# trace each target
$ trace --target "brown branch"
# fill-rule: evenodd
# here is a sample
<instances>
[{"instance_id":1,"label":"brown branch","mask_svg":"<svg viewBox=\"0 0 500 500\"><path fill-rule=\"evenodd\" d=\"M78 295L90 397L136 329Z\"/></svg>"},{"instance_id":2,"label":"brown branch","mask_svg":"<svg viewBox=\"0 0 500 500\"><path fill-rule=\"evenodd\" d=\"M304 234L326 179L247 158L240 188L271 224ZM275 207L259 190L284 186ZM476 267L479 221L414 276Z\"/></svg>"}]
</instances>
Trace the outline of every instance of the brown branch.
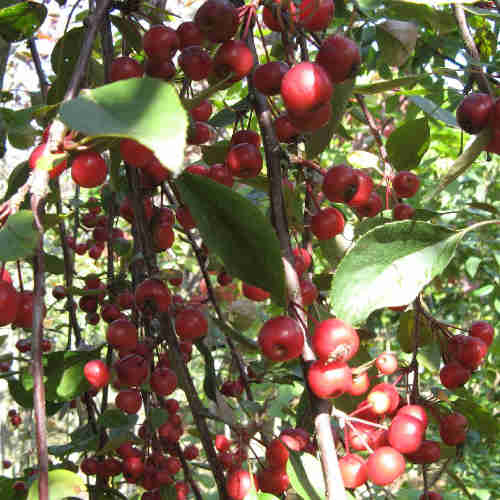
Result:
<instances>
[{"instance_id":1,"label":"brown branch","mask_svg":"<svg viewBox=\"0 0 500 500\"><path fill-rule=\"evenodd\" d=\"M258 120L264 147L270 189L271 221L277 234L283 258L286 285L290 302L289 312L291 316L296 318L303 329L304 337L304 346L302 357L304 374L306 375L308 367L316 358L310 344L308 336L304 327L307 323L307 317L302 307L302 299L299 279L294 266L294 258L291 246L283 194L280 145L276 136L272 122L272 115L265 97L253 87L252 77L248 77L247 81L252 99L252 104ZM345 491L340 473L329 413L331 405L329 401L316 398L308 388L311 400L311 406L314 417L314 424L321 456L321 461L327 492L327 500L345 500ZM254 59L257 60L256 49L251 31L246 41L248 45L254 54Z\"/></svg>"},{"instance_id":2,"label":"brown branch","mask_svg":"<svg viewBox=\"0 0 500 500\"><path fill-rule=\"evenodd\" d=\"M40 233L40 241L37 248L33 263L34 267L34 295L32 337L32 370L34 385L33 399L34 407L39 477L38 492L38 496L39 500L48 500L49 496L48 473L47 417L46 414L45 389L43 381L44 373L42 361L42 352L44 305L45 283L43 227L37 221L37 228ZM43 204L39 206L34 204L33 211L38 209L43 210ZM38 215L35 220L39 221Z\"/></svg>"},{"instance_id":3,"label":"brown branch","mask_svg":"<svg viewBox=\"0 0 500 500\"><path fill-rule=\"evenodd\" d=\"M472 65L471 71L472 75L482 92L493 95L493 92L488 81L481 68L480 63L480 54L470 31L463 6L456 4L452 6L459 30L461 36L468 54L475 60Z\"/></svg>"},{"instance_id":4,"label":"brown branch","mask_svg":"<svg viewBox=\"0 0 500 500\"><path fill-rule=\"evenodd\" d=\"M196 500L202 500L203 498L197 483L192 476L190 468L188 463L184 456L180 446L178 442L175 445L175 449L176 453L180 460L183 470L185 478L190 485Z\"/></svg>"},{"instance_id":5,"label":"brown branch","mask_svg":"<svg viewBox=\"0 0 500 500\"><path fill-rule=\"evenodd\" d=\"M46 102L49 87L47 81L46 76L43 70L39 53L36 44L35 38L31 37L27 41L35 67L36 72L38 77L42 95L44 102Z\"/></svg>"}]
</instances>

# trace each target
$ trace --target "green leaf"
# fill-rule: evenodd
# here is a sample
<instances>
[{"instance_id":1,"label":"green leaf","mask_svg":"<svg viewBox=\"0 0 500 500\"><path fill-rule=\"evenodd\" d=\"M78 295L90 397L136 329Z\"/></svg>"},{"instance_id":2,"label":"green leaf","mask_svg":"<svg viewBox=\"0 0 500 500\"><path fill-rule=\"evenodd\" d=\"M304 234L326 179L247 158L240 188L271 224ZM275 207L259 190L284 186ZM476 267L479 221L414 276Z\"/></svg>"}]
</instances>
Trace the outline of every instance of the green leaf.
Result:
<instances>
[{"instance_id":1,"label":"green leaf","mask_svg":"<svg viewBox=\"0 0 500 500\"><path fill-rule=\"evenodd\" d=\"M228 140L223 140L211 145L201 146L203 158L203 161L210 165L217 163L224 163L228 152L230 148Z\"/></svg>"},{"instance_id":2,"label":"green leaf","mask_svg":"<svg viewBox=\"0 0 500 500\"><path fill-rule=\"evenodd\" d=\"M490 438L496 438L500 430L500 421L497 415L491 413L491 410L484 408L472 399L466 391L462 390L464 397L459 398L452 403L455 410L463 414L468 419L470 427L479 432L483 437Z\"/></svg>"},{"instance_id":3,"label":"green leaf","mask_svg":"<svg viewBox=\"0 0 500 500\"><path fill-rule=\"evenodd\" d=\"M231 124L235 122L239 115L245 114L247 112L251 109L251 104L248 96L246 96L236 103L224 108L211 118L208 123L214 127L226 127Z\"/></svg>"},{"instance_id":4,"label":"green leaf","mask_svg":"<svg viewBox=\"0 0 500 500\"><path fill-rule=\"evenodd\" d=\"M348 103L353 91L354 83L354 79L349 79L342 83L336 85L331 101L332 109L331 117L328 123L323 127L313 132L311 136L306 140L305 145L307 157L311 159L323 152L328 146L341 121Z\"/></svg>"},{"instance_id":5,"label":"green leaf","mask_svg":"<svg viewBox=\"0 0 500 500\"><path fill-rule=\"evenodd\" d=\"M142 38L140 33L136 25L128 19L113 15L109 15L110 19L112 23L122 35L122 36L127 42L137 53L141 52L143 48L142 43Z\"/></svg>"},{"instance_id":6,"label":"green leaf","mask_svg":"<svg viewBox=\"0 0 500 500\"><path fill-rule=\"evenodd\" d=\"M415 310L409 310L401 313L399 317L399 325L397 333L397 339L403 351L409 353L413 351L415 338ZM428 345L433 339L432 331L427 321L423 315L420 316L419 346Z\"/></svg>"},{"instance_id":7,"label":"green leaf","mask_svg":"<svg viewBox=\"0 0 500 500\"><path fill-rule=\"evenodd\" d=\"M27 391L19 379L12 378L7 380L9 388L9 392L12 397L18 404L24 408L29 409L33 409L33 391L31 390ZM64 403L54 403L48 400L46 403L47 416L52 416L64 406Z\"/></svg>"},{"instance_id":8,"label":"green leaf","mask_svg":"<svg viewBox=\"0 0 500 500\"><path fill-rule=\"evenodd\" d=\"M454 115L448 111L441 108L437 105L431 100L427 98L420 96L409 96L409 100L412 102L431 118L441 121L445 123L451 127L458 128L458 124Z\"/></svg>"},{"instance_id":9,"label":"green leaf","mask_svg":"<svg viewBox=\"0 0 500 500\"><path fill-rule=\"evenodd\" d=\"M352 246L340 263L334 276L330 293L330 301L337 316L350 324L357 325L366 320L370 313L379 308L409 304L414 300L423 287L444 270L452 258L458 244L463 236L463 232L455 232L443 227L420 221L399 221L379 226L367 232Z\"/></svg>"},{"instance_id":10,"label":"green leaf","mask_svg":"<svg viewBox=\"0 0 500 500\"><path fill-rule=\"evenodd\" d=\"M158 429L161 425L167 421L169 416L166 410L159 408L151 408L148 419L153 429L154 430Z\"/></svg>"},{"instance_id":11,"label":"green leaf","mask_svg":"<svg viewBox=\"0 0 500 500\"><path fill-rule=\"evenodd\" d=\"M437 342L431 344L427 345L422 348L419 348L417 355L417 359L419 363L423 365L426 369L435 375L439 372L441 357L440 344Z\"/></svg>"},{"instance_id":12,"label":"green leaf","mask_svg":"<svg viewBox=\"0 0 500 500\"><path fill-rule=\"evenodd\" d=\"M135 425L138 419L138 415L134 414L130 415L127 415L122 411L118 409L110 408L103 413L99 416L97 422L98 426L108 428L131 427Z\"/></svg>"},{"instance_id":13,"label":"green leaf","mask_svg":"<svg viewBox=\"0 0 500 500\"><path fill-rule=\"evenodd\" d=\"M28 162L24 161L16 166L12 171L9 176L7 183L7 189L5 194L2 200L2 202L10 199L27 180L29 176L30 170Z\"/></svg>"},{"instance_id":14,"label":"green leaf","mask_svg":"<svg viewBox=\"0 0 500 500\"><path fill-rule=\"evenodd\" d=\"M484 150L490 141L491 133L489 129L484 129L470 144L465 150L454 162L448 171L439 181L438 185L423 198L422 204L425 204L432 200L451 183L468 170L476 159Z\"/></svg>"},{"instance_id":15,"label":"green leaf","mask_svg":"<svg viewBox=\"0 0 500 500\"><path fill-rule=\"evenodd\" d=\"M194 175L185 174L176 181L182 198L188 205L203 239L207 246L221 258L228 273L252 285L269 291L279 304L285 304L285 290L284 271L278 239L267 217L262 214L257 207L245 198L232 190L209 179Z\"/></svg>"},{"instance_id":16,"label":"green leaf","mask_svg":"<svg viewBox=\"0 0 500 500\"><path fill-rule=\"evenodd\" d=\"M0 9L0 35L6 41L11 43L20 41L31 37L35 33L45 20L47 13L47 9L44 5L34 2L26 1Z\"/></svg>"},{"instance_id":17,"label":"green leaf","mask_svg":"<svg viewBox=\"0 0 500 500\"><path fill-rule=\"evenodd\" d=\"M64 260L54 255L49 254L45 254L44 258L45 268L48 273L59 275L64 274Z\"/></svg>"},{"instance_id":18,"label":"green leaf","mask_svg":"<svg viewBox=\"0 0 500 500\"><path fill-rule=\"evenodd\" d=\"M410 170L417 167L428 148L430 143L430 131L427 119L422 118L420 119L408 121L392 132L387 141L386 147L391 165L397 170Z\"/></svg>"},{"instance_id":19,"label":"green leaf","mask_svg":"<svg viewBox=\"0 0 500 500\"><path fill-rule=\"evenodd\" d=\"M428 77L430 75L424 74L419 75L413 75L395 79L389 80L383 80L374 82L370 84L360 85L356 86L353 91L356 94L375 94L395 89L399 89L401 87L412 86L423 79Z\"/></svg>"},{"instance_id":20,"label":"green leaf","mask_svg":"<svg viewBox=\"0 0 500 500\"><path fill-rule=\"evenodd\" d=\"M85 90L78 97L63 104L60 109L61 118L70 128L78 130L89 136L100 137L117 137L134 139L152 150L160 162L176 176L183 171L184 150L188 120L177 93L173 86L158 79L144 77L119 81L91 90Z\"/></svg>"},{"instance_id":21,"label":"green leaf","mask_svg":"<svg viewBox=\"0 0 500 500\"><path fill-rule=\"evenodd\" d=\"M72 72L78 59L87 29L84 27L78 27L70 30L62 37L58 40L51 54L51 65L54 72L59 75L61 73L68 74Z\"/></svg>"},{"instance_id":22,"label":"green leaf","mask_svg":"<svg viewBox=\"0 0 500 500\"><path fill-rule=\"evenodd\" d=\"M471 278L474 278L476 274L480 264L481 264L482 260L481 258L474 256L472 256L467 259L465 263L465 267L466 271Z\"/></svg>"},{"instance_id":23,"label":"green leaf","mask_svg":"<svg viewBox=\"0 0 500 500\"><path fill-rule=\"evenodd\" d=\"M321 500L325 498L324 493L319 493L314 486L323 485L323 478L321 465L319 461L312 455L305 453L301 455L293 450L289 450L289 459L287 463L286 470L288 476L291 484L295 491L305 500Z\"/></svg>"},{"instance_id":24,"label":"green leaf","mask_svg":"<svg viewBox=\"0 0 500 500\"><path fill-rule=\"evenodd\" d=\"M49 500L62 500L68 497L76 497L82 499L88 499L87 489L84 481L79 475L68 470L60 469L48 471L49 485ZM38 478L31 485L28 494L27 500L39 500L38 489Z\"/></svg>"},{"instance_id":25,"label":"green leaf","mask_svg":"<svg viewBox=\"0 0 500 500\"><path fill-rule=\"evenodd\" d=\"M32 255L38 244L40 235L34 226L34 218L32 212L28 210L22 210L8 217L4 226L0 231L0 260L5 262L24 259Z\"/></svg>"}]
</instances>

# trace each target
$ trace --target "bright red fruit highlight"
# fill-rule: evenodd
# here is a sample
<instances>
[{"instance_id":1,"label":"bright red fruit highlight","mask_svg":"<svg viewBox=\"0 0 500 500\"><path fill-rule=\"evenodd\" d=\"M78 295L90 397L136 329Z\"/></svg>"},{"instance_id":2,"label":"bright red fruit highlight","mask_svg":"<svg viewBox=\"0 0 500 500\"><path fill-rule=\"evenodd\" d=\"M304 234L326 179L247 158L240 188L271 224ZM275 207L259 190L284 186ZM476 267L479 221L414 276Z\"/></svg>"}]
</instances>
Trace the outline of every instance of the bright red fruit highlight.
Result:
<instances>
[{"instance_id":1,"label":"bright red fruit highlight","mask_svg":"<svg viewBox=\"0 0 500 500\"><path fill-rule=\"evenodd\" d=\"M273 361L287 361L298 357L302 352L304 341L304 337L301 329L298 323L293 319L287 316L281 316L270 319L266 322L261 329L258 338L259 345L264 355Z\"/></svg>"}]
</instances>

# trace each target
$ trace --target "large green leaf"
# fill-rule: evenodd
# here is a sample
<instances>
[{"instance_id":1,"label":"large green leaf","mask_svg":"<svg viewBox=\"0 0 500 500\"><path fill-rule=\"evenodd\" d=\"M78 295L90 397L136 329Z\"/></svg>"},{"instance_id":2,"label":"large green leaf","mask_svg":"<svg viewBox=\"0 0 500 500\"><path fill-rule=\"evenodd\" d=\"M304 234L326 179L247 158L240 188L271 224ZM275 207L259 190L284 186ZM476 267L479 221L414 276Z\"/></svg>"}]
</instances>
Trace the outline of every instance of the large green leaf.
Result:
<instances>
[{"instance_id":1,"label":"large green leaf","mask_svg":"<svg viewBox=\"0 0 500 500\"><path fill-rule=\"evenodd\" d=\"M394 79L376 81L369 84L359 85L354 88L354 93L361 94L375 94L391 90L399 90L400 87L412 86L424 79L429 77L429 75L424 73L420 75L412 75Z\"/></svg>"},{"instance_id":2,"label":"large green leaf","mask_svg":"<svg viewBox=\"0 0 500 500\"><path fill-rule=\"evenodd\" d=\"M103 413L99 417L97 423L99 426L109 428L131 427L135 425L138 419L138 415L134 414L128 415L122 411L116 408L109 408Z\"/></svg>"},{"instance_id":3,"label":"large green leaf","mask_svg":"<svg viewBox=\"0 0 500 500\"><path fill-rule=\"evenodd\" d=\"M430 129L426 118L419 119L408 121L392 132L387 141L386 145L390 163L396 170L410 170L417 167L428 148L430 143Z\"/></svg>"},{"instance_id":4,"label":"large green leaf","mask_svg":"<svg viewBox=\"0 0 500 500\"><path fill-rule=\"evenodd\" d=\"M27 210L22 210L17 213L10 216L4 226L0 231L0 261L10 261L24 259L32 255L39 241L39 235L34 226L34 218L32 212Z\"/></svg>"},{"instance_id":5,"label":"large green leaf","mask_svg":"<svg viewBox=\"0 0 500 500\"><path fill-rule=\"evenodd\" d=\"M329 122L323 127L313 132L311 136L305 141L306 153L308 158L314 158L325 150L328 146L341 121L348 103L353 91L354 83L354 79L349 79L342 83L336 85L331 101L332 111Z\"/></svg>"},{"instance_id":6,"label":"large green leaf","mask_svg":"<svg viewBox=\"0 0 500 500\"><path fill-rule=\"evenodd\" d=\"M289 459L287 463L286 470L288 476L291 484L295 491L305 500L321 500L325 498L324 492L319 492L317 488L325 485L324 484L321 465L318 459L307 453L301 454L289 449Z\"/></svg>"},{"instance_id":7,"label":"large green leaf","mask_svg":"<svg viewBox=\"0 0 500 500\"><path fill-rule=\"evenodd\" d=\"M285 290L284 271L278 239L269 221L254 204L232 190L209 179L186 173L176 181L183 199L189 207L204 241L210 249L221 258L228 273L250 284L269 291L280 305L285 302Z\"/></svg>"},{"instance_id":8,"label":"large green leaf","mask_svg":"<svg viewBox=\"0 0 500 500\"><path fill-rule=\"evenodd\" d=\"M127 18L111 15L110 19L113 24L122 35L122 36L135 51L139 53L142 51L142 38L136 24L135 24Z\"/></svg>"},{"instance_id":9,"label":"large green leaf","mask_svg":"<svg viewBox=\"0 0 500 500\"><path fill-rule=\"evenodd\" d=\"M409 100L411 101L426 113L430 117L441 121L454 128L458 128L458 124L454 115L448 111L443 109L437 105L431 100L421 96L409 96Z\"/></svg>"},{"instance_id":10,"label":"large green leaf","mask_svg":"<svg viewBox=\"0 0 500 500\"><path fill-rule=\"evenodd\" d=\"M364 321L372 311L384 307L406 305L413 301L424 286L444 270L452 258L456 248L463 236L463 232L455 232L443 227L420 221L398 221L379 226L365 233L351 248L340 263L334 276L330 293L330 300L336 315L351 324L357 325Z\"/></svg>"},{"instance_id":11,"label":"large green leaf","mask_svg":"<svg viewBox=\"0 0 500 500\"><path fill-rule=\"evenodd\" d=\"M60 469L48 471L49 485L49 500L61 500L68 497L74 497L82 499L88 499L87 488L83 479L77 474L68 470ZM29 490L27 500L39 500L38 489L38 478L32 484Z\"/></svg>"},{"instance_id":12,"label":"large green leaf","mask_svg":"<svg viewBox=\"0 0 500 500\"><path fill-rule=\"evenodd\" d=\"M6 42L17 42L31 37L38 29L44 21L47 14L47 8L42 4L30 1L26 1L0 9L0 36L4 38Z\"/></svg>"},{"instance_id":13,"label":"large green leaf","mask_svg":"<svg viewBox=\"0 0 500 500\"><path fill-rule=\"evenodd\" d=\"M5 201L11 198L26 181L28 178L30 171L29 165L27 161L24 161L16 166L11 172L8 179L7 184L7 189L2 201Z\"/></svg>"},{"instance_id":14,"label":"large green leaf","mask_svg":"<svg viewBox=\"0 0 500 500\"><path fill-rule=\"evenodd\" d=\"M184 150L188 120L186 112L182 106L178 94L173 86L158 79L146 77L122 80L91 90L85 90L78 97L63 104L60 110L62 120L71 128L95 137L111 137L130 138L136 140L153 151L160 162L177 176L183 169Z\"/></svg>"}]
</instances>

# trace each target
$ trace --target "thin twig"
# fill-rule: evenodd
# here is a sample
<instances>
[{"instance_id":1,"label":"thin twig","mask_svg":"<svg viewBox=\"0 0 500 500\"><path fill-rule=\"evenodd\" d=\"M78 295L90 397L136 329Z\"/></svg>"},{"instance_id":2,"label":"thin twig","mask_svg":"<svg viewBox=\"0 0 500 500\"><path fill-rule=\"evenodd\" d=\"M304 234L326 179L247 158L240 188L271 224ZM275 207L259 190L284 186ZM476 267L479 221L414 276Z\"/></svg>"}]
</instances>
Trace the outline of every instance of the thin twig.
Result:
<instances>
[{"instance_id":1,"label":"thin twig","mask_svg":"<svg viewBox=\"0 0 500 500\"><path fill-rule=\"evenodd\" d=\"M30 50L32 58L39 81L41 91L44 103L45 101L46 103L49 86L48 85L46 76L43 70L39 53L36 44L36 39L32 37L27 40L28 46Z\"/></svg>"}]
</instances>

